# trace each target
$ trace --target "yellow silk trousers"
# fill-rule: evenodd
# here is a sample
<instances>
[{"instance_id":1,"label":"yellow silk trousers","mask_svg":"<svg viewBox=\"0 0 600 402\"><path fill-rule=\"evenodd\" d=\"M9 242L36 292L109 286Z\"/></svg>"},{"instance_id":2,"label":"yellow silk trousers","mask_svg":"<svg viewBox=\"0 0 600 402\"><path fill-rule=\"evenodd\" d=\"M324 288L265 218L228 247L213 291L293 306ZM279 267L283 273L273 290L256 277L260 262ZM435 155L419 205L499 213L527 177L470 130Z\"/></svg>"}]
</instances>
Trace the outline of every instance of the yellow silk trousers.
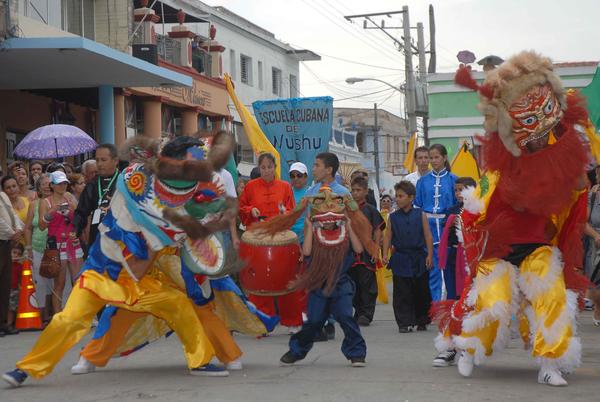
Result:
<instances>
[{"instance_id":1,"label":"yellow silk trousers","mask_svg":"<svg viewBox=\"0 0 600 402\"><path fill-rule=\"evenodd\" d=\"M87 360L96 366L100 367L104 367L115 353L124 340L127 333L134 322L146 314L119 309L111 319L111 325L109 330L100 338L91 340L81 351L81 355ZM214 304L210 303L203 306L198 306L194 305L194 309L205 331L206 335L214 348L216 357L223 363L229 363L239 358L242 353L223 321L218 317L214 311Z\"/></svg>"},{"instance_id":2,"label":"yellow silk trousers","mask_svg":"<svg viewBox=\"0 0 600 402\"><path fill-rule=\"evenodd\" d=\"M133 312L148 313L165 320L178 336L183 346L185 356L189 369L208 364L214 355L214 350L193 308L185 294L154 279L145 276L138 283L122 273L116 281L94 271L85 271L74 287L63 311L55 315L48 326L41 334L33 348L16 366L35 378L40 378L50 373L66 352L78 342L89 332L93 317L107 303Z\"/></svg>"},{"instance_id":3,"label":"yellow silk trousers","mask_svg":"<svg viewBox=\"0 0 600 402\"><path fill-rule=\"evenodd\" d=\"M532 356L537 358L540 363L551 364L564 371L571 371L579 365L581 352L580 340L575 337L575 319L577 308L576 294L566 289L562 271L563 266L558 248L544 246L535 250L522 261L518 268L503 260L488 260L480 263L474 285L467 299L467 304L474 309L463 321L462 334L453 340L459 348L466 350L474 355L476 364L481 363L484 357L491 355L493 351L504 347L510 339L510 325L513 314L517 313L520 333L526 345L531 348Z\"/></svg>"}]
</instances>

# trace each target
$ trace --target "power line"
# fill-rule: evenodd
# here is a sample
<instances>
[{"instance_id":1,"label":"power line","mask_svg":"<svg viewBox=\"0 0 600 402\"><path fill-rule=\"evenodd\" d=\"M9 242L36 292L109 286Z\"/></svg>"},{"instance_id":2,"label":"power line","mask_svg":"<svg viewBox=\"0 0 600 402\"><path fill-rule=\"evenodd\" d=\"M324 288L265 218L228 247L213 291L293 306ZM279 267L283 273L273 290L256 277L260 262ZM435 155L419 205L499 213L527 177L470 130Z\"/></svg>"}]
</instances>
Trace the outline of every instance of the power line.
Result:
<instances>
[{"instance_id":1,"label":"power line","mask_svg":"<svg viewBox=\"0 0 600 402\"><path fill-rule=\"evenodd\" d=\"M369 35L363 30L359 28L350 20L350 26L354 29L354 32L357 32L361 36L363 36L374 43L377 42L382 47L381 49L386 51L395 59L400 55L393 51L389 50L389 42L384 41L378 37ZM345 13L337 8L332 4L326 1L322 3L332 8L336 12L343 18L344 18Z\"/></svg>"},{"instance_id":2,"label":"power line","mask_svg":"<svg viewBox=\"0 0 600 402\"><path fill-rule=\"evenodd\" d=\"M331 58L350 63L360 65L376 68L383 69L398 71L404 72L407 70L396 68L395 68L380 66L366 63L358 62L338 57L337 56L327 55L323 53L319 52L320 55L323 56Z\"/></svg>"},{"instance_id":3,"label":"power line","mask_svg":"<svg viewBox=\"0 0 600 402\"><path fill-rule=\"evenodd\" d=\"M334 103L336 101L341 101L358 98L371 95L388 91L395 91L395 90L391 88L387 88L387 89L382 90L355 96L344 98L338 99L334 99Z\"/></svg>"},{"instance_id":4,"label":"power line","mask_svg":"<svg viewBox=\"0 0 600 402\"><path fill-rule=\"evenodd\" d=\"M340 28L365 44L370 47L377 51L381 54L391 59L396 59L385 52L377 46L374 47L374 42L369 43L364 39L353 31L347 28L339 23L320 8L316 7L315 3L308 2L307 0L301 0L306 4L322 16L327 19L339 28Z\"/></svg>"}]
</instances>

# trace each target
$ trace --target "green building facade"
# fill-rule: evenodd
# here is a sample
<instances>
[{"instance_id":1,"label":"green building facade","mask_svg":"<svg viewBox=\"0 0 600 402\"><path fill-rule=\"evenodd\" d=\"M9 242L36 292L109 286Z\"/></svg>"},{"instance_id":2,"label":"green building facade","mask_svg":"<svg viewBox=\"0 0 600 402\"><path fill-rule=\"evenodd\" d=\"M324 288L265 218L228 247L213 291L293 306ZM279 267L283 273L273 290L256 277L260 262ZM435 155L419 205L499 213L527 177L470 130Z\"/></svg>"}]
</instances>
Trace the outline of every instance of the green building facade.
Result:
<instances>
[{"instance_id":1,"label":"green building facade","mask_svg":"<svg viewBox=\"0 0 600 402\"><path fill-rule=\"evenodd\" d=\"M454 85L454 73L437 73L428 75L429 135L429 144L440 143L447 148L451 160L461 145L465 142L476 146L475 135L484 135L483 122L483 117L477 109L479 98L476 92ZM561 78L566 88L581 89L589 85L595 74L598 62L579 62L575 63L555 63L555 70ZM476 71L471 74L480 84L485 76L483 71Z\"/></svg>"}]
</instances>

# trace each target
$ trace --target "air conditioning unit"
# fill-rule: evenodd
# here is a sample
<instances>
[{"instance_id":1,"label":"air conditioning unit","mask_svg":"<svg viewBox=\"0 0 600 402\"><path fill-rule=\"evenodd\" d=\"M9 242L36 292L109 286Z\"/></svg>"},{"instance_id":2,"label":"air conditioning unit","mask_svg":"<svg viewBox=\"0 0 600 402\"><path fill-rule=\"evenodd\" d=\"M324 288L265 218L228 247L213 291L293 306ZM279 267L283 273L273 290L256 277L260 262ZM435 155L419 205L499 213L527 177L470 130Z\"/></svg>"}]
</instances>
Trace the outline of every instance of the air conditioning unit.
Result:
<instances>
[{"instance_id":1,"label":"air conditioning unit","mask_svg":"<svg viewBox=\"0 0 600 402\"><path fill-rule=\"evenodd\" d=\"M132 55L137 58L144 60L155 65L159 64L158 63L158 58L157 45L153 44L134 44L132 47Z\"/></svg>"}]
</instances>

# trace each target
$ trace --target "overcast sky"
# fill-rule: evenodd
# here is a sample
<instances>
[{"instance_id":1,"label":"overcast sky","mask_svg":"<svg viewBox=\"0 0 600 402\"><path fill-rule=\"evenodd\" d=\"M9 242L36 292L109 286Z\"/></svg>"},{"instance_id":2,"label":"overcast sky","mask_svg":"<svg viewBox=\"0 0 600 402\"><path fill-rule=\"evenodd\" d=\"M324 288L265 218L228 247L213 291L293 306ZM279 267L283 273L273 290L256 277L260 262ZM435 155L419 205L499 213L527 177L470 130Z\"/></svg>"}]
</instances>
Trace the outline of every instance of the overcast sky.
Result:
<instances>
[{"instance_id":1,"label":"overcast sky","mask_svg":"<svg viewBox=\"0 0 600 402\"><path fill-rule=\"evenodd\" d=\"M378 30L363 30L362 22L350 23L343 19L344 15L401 10L403 5L409 6L411 27L423 21L426 35L425 42L429 44L428 4L433 4L435 12L438 73L454 71L458 64L456 54L461 50L471 50L478 59L492 53L505 58L523 49L534 49L550 57L555 61L600 61L600 0L435 0L431 1L411 0L404 1L388 0L202 0L212 6L221 5L275 34L277 38L296 47L309 49L321 55L323 60L301 63L300 91L302 96L330 95L336 99L334 106L355 107L371 107L375 101L384 109L396 114L400 112L400 96L391 89L376 94L345 100L340 99L358 96L387 89L386 85L375 82L366 82L349 85L343 81L348 77L369 77L381 79L396 85L404 81L404 56L394 48L393 41ZM400 26L402 17L398 16L391 20L387 19L385 24ZM398 38L400 30L388 31ZM413 62L416 68L418 60L414 57ZM355 63L366 63L374 66L367 66ZM413 36L416 44L416 30Z\"/></svg>"}]
</instances>

